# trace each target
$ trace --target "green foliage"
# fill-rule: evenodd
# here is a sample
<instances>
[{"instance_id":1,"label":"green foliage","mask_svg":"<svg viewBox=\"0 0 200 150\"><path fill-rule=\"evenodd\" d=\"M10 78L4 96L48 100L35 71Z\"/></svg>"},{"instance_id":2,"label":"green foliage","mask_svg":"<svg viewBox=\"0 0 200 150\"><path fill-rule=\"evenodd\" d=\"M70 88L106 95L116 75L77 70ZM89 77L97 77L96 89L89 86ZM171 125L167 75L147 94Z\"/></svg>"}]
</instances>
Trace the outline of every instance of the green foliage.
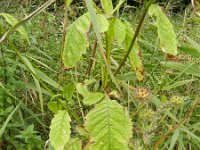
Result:
<instances>
[{"instance_id":1,"label":"green foliage","mask_svg":"<svg viewBox=\"0 0 200 150\"><path fill-rule=\"evenodd\" d=\"M109 23L108 38L111 42L113 39L117 40L117 41L119 44L120 46L125 39L126 33L126 28L124 24L117 18L112 18Z\"/></svg>"},{"instance_id":2,"label":"green foliage","mask_svg":"<svg viewBox=\"0 0 200 150\"><path fill-rule=\"evenodd\" d=\"M100 101L104 98L104 94L103 94L99 92L95 92L93 93L88 91L87 89L88 88L80 84L77 84L77 90L82 96L83 94L84 100L83 98L83 103L86 105L90 105L95 104Z\"/></svg>"},{"instance_id":3,"label":"green foliage","mask_svg":"<svg viewBox=\"0 0 200 150\"><path fill-rule=\"evenodd\" d=\"M149 14L152 15L156 14L155 15L157 19L156 21L156 25L158 29L158 36L160 40L160 45L163 52L168 53L172 55L176 55L177 53L177 44L175 32L174 33L173 27L171 23L160 7L157 5L152 5L149 10Z\"/></svg>"},{"instance_id":4,"label":"green foliage","mask_svg":"<svg viewBox=\"0 0 200 150\"><path fill-rule=\"evenodd\" d=\"M199 66L192 64L186 64L174 62L167 62L163 63L163 66L169 67L176 70L181 71L181 74L184 73L190 74L195 76L200 77L200 71Z\"/></svg>"},{"instance_id":5,"label":"green foliage","mask_svg":"<svg viewBox=\"0 0 200 150\"><path fill-rule=\"evenodd\" d=\"M112 0L101 0L101 3L104 10L107 15L110 15L112 13L113 9Z\"/></svg>"},{"instance_id":6,"label":"green foliage","mask_svg":"<svg viewBox=\"0 0 200 150\"><path fill-rule=\"evenodd\" d=\"M28 149L32 149L36 148L41 149L42 147L43 141L42 143L41 137L37 135L38 132L34 130L34 125L29 125L25 130L20 132L20 134L15 136L16 138L23 139L27 145Z\"/></svg>"},{"instance_id":7,"label":"green foliage","mask_svg":"<svg viewBox=\"0 0 200 150\"><path fill-rule=\"evenodd\" d=\"M68 83L63 89L63 95L66 100L73 103L72 97L75 91L75 87L74 84L70 83Z\"/></svg>"},{"instance_id":8,"label":"green foliage","mask_svg":"<svg viewBox=\"0 0 200 150\"><path fill-rule=\"evenodd\" d=\"M64 50L62 55L63 61L64 64L66 68L71 68L75 66L76 64L80 59L83 53L84 54L86 52L86 48L87 48L89 43L88 42L86 32L89 30L90 22L89 18L87 14L86 14L77 19L76 21L70 28L66 35L65 44Z\"/></svg>"},{"instance_id":9,"label":"green foliage","mask_svg":"<svg viewBox=\"0 0 200 150\"><path fill-rule=\"evenodd\" d=\"M1 139L6 128L6 127L14 114L21 104L21 101L16 107L13 111L12 109L12 111L9 115L6 120L2 125L1 129L0 130L0 141ZM7 111L9 110L8 108ZM1 113L3 116L2 112Z\"/></svg>"},{"instance_id":10,"label":"green foliage","mask_svg":"<svg viewBox=\"0 0 200 150\"><path fill-rule=\"evenodd\" d=\"M70 124L69 124L71 120L67 111L65 110L61 110L56 114L55 114L54 118L53 118L51 123L50 130L49 138L52 145L55 149L56 150L63 150L70 137L70 132L71 134L70 128Z\"/></svg>"},{"instance_id":11,"label":"green foliage","mask_svg":"<svg viewBox=\"0 0 200 150\"><path fill-rule=\"evenodd\" d=\"M99 27L99 32L106 32L108 29L109 24L106 17L104 15L100 14L97 15L98 21L97 19L98 23L98 25L100 28Z\"/></svg>"},{"instance_id":12,"label":"green foliage","mask_svg":"<svg viewBox=\"0 0 200 150\"><path fill-rule=\"evenodd\" d=\"M58 0L52 5L55 0L50 0L41 5L45 1L21 1L22 5L16 2L10 3L4 0L0 4L7 7L2 7L0 25L0 138L0 149L13 149L22 150L26 149L73 150L109 150L168 149L200 149L199 115L200 111L198 104L199 79L200 75L199 68L199 52L200 48L198 35L200 34L199 25L199 14L192 9L185 10L185 15L173 13L174 9L179 9L173 0L169 4L162 3L162 8L157 4L151 5L148 16L142 11L147 9L148 1L143 1L140 5L145 9L127 6L124 0L102 0L98 2L90 0L76 1L69 0L65 1ZM135 43L131 49L130 54L124 57L132 42L137 34ZM10 12L15 12L15 17L28 16L18 22ZM18 34L13 33L15 30L30 43L23 42ZM161 137L170 131L171 133L162 141ZM124 60L122 67L118 70L120 63ZM161 48L164 53L157 51ZM63 25L67 27L65 32ZM177 51L177 44L180 52Z\"/></svg>"},{"instance_id":13,"label":"green foliage","mask_svg":"<svg viewBox=\"0 0 200 150\"><path fill-rule=\"evenodd\" d=\"M95 143L91 145L91 149L96 150L102 149L109 150L119 150L123 149L124 150L128 150L128 142L132 135L131 133L132 129L132 125L131 120L128 116L128 115L127 111L123 109L124 108L115 101L112 101L108 99L105 99L105 100L95 106L95 109L91 110L88 114L87 113L85 126L89 133L91 137L91 142Z\"/></svg>"},{"instance_id":14,"label":"green foliage","mask_svg":"<svg viewBox=\"0 0 200 150\"><path fill-rule=\"evenodd\" d=\"M65 145L65 150L82 150L81 145L81 141L78 139L76 138L72 139L73 138L69 139L68 143Z\"/></svg>"},{"instance_id":15,"label":"green foliage","mask_svg":"<svg viewBox=\"0 0 200 150\"><path fill-rule=\"evenodd\" d=\"M11 15L6 13L0 13L0 16L3 16L10 25L13 26L18 23L18 20ZM21 27L17 28L17 30L22 36L22 37L28 41L28 43L30 43L28 35L24 27L23 26L19 26Z\"/></svg>"},{"instance_id":16,"label":"green foliage","mask_svg":"<svg viewBox=\"0 0 200 150\"><path fill-rule=\"evenodd\" d=\"M144 78L144 71L142 59L142 55L141 50L137 42L136 42L133 47L129 55L129 59L131 66L132 69L135 73L138 80L138 81L142 81ZM129 47L131 42L133 33L134 33L133 31L128 23L124 24L126 25L126 32L125 47L127 51Z\"/></svg>"}]
</instances>

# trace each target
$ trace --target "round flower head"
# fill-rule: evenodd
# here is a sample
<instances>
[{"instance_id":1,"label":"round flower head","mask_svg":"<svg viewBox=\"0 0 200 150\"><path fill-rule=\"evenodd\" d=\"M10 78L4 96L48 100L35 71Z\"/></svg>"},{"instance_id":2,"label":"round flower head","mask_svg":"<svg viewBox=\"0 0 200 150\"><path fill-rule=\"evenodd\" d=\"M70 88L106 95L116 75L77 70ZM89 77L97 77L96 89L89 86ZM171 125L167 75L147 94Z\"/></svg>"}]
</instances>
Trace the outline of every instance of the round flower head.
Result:
<instances>
[{"instance_id":1,"label":"round flower head","mask_svg":"<svg viewBox=\"0 0 200 150\"><path fill-rule=\"evenodd\" d=\"M175 105L179 105L183 104L183 101L184 103L183 97L177 95L173 95L170 100L171 100L171 102Z\"/></svg>"},{"instance_id":2,"label":"round flower head","mask_svg":"<svg viewBox=\"0 0 200 150\"><path fill-rule=\"evenodd\" d=\"M136 88L135 91L135 98L141 102L147 102L150 98L150 92L147 88L139 87L140 88Z\"/></svg>"}]
</instances>

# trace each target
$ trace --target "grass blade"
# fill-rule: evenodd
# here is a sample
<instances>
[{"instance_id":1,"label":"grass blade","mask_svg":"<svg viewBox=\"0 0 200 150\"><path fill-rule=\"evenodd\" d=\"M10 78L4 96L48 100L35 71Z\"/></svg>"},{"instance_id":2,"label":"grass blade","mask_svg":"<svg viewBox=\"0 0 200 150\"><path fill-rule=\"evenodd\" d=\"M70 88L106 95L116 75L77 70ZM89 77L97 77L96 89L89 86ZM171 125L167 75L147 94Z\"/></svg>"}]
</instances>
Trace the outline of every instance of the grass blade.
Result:
<instances>
[{"instance_id":1,"label":"grass blade","mask_svg":"<svg viewBox=\"0 0 200 150\"><path fill-rule=\"evenodd\" d=\"M4 132L9 122L16 111L20 106L22 102L22 100L9 115L3 125L0 130L0 139L1 139Z\"/></svg>"}]
</instances>

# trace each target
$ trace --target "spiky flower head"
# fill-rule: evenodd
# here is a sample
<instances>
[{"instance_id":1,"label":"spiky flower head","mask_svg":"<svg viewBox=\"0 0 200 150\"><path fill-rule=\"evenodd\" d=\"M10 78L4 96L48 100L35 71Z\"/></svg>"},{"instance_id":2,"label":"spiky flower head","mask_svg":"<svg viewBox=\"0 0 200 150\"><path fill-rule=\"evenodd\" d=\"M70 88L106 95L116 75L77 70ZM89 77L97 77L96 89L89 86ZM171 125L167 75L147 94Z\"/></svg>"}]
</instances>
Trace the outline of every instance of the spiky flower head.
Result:
<instances>
[{"instance_id":1,"label":"spiky flower head","mask_svg":"<svg viewBox=\"0 0 200 150\"><path fill-rule=\"evenodd\" d=\"M183 104L184 100L183 101L183 97L177 95L173 95L170 100L171 100L172 103L177 106L178 105L179 105Z\"/></svg>"},{"instance_id":2,"label":"spiky flower head","mask_svg":"<svg viewBox=\"0 0 200 150\"><path fill-rule=\"evenodd\" d=\"M150 95L150 93L149 89L142 87L138 87L140 88L136 88L135 91L135 97L138 101L142 102L146 102L149 101L151 93Z\"/></svg>"}]
</instances>

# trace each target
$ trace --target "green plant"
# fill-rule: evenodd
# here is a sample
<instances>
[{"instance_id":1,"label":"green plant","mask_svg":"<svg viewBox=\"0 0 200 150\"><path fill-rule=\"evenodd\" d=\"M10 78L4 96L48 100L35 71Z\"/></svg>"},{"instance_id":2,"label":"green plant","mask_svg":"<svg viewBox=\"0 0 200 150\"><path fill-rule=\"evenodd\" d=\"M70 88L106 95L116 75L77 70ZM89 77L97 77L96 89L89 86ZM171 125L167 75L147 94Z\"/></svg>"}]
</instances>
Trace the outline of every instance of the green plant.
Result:
<instances>
[{"instance_id":1,"label":"green plant","mask_svg":"<svg viewBox=\"0 0 200 150\"><path fill-rule=\"evenodd\" d=\"M3 100L0 106L9 107L0 109L0 115L7 119L2 125L0 132L2 137L3 148L30 149L42 149L45 142L49 149L62 150L85 150L90 149L98 150L103 149L107 150L146 149L177 149L200 148L198 113L198 97L194 91L198 84L199 72L199 44L186 35L186 39L192 48L186 45L182 46L182 41L178 38L184 35L185 23L177 36L172 23L161 7L152 0L144 2L143 9L132 12L140 16L135 17L133 23L127 18L120 16L121 12L120 8L125 9L125 0L118 0L114 6L112 0L100 0L102 8L97 7L92 0L85 0L83 9L84 13L74 20L70 20L68 16L68 10L73 4L72 0L66 0L64 6L64 14L62 35L57 35L53 33L61 31L61 26L56 23L56 18L47 12L41 13L55 1L50 0L20 21L7 13L0 13L6 23L0 22L1 43L3 63L0 72L4 77L0 86ZM179 60L180 55L188 56L193 57L187 62L173 62ZM25 27L29 27L36 32L32 35L26 31ZM20 120L14 121L18 114L20 115ZM47 125L51 131L46 132ZM29 46L28 51L22 49ZM184 91L193 90L189 94ZM34 20L29 20L39 14ZM44 133L40 137L37 133ZM181 52L177 57L179 48ZM43 24L39 29L38 24ZM17 105L14 110L12 105ZM23 101L19 105L19 99ZM18 146L19 142L23 146ZM8 25L12 26L9 30Z\"/></svg>"}]
</instances>

